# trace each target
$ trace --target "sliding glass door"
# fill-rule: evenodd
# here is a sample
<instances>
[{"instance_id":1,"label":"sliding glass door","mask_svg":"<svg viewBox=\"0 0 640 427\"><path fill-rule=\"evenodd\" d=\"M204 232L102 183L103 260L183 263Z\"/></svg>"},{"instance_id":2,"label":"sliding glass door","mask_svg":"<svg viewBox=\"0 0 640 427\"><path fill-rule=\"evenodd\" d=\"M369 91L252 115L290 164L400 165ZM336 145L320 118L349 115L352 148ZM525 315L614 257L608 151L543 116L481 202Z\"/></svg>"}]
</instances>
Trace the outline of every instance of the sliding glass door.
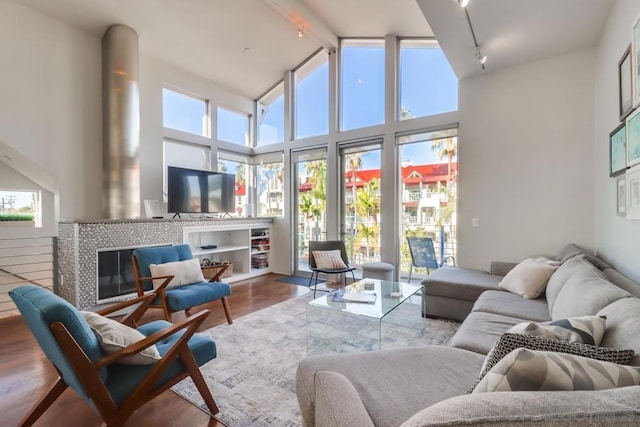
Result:
<instances>
[{"instance_id":1,"label":"sliding glass door","mask_svg":"<svg viewBox=\"0 0 640 427\"><path fill-rule=\"evenodd\" d=\"M294 275L307 275L311 272L308 267L308 244L310 240L326 240L326 148L315 149L292 152L292 169L294 176L293 206L294 230L295 241L293 242L294 252Z\"/></svg>"}]
</instances>

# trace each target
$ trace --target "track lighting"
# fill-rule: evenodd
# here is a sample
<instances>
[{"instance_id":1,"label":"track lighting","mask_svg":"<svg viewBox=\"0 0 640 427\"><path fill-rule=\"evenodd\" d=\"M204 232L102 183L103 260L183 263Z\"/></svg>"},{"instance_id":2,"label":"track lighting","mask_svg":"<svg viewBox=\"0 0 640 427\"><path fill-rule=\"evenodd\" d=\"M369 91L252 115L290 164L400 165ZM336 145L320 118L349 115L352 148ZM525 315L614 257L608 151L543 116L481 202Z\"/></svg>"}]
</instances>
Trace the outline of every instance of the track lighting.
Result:
<instances>
[{"instance_id":1,"label":"track lighting","mask_svg":"<svg viewBox=\"0 0 640 427\"><path fill-rule=\"evenodd\" d=\"M302 38L304 34L304 27L302 26L298 28L297 36L300 38Z\"/></svg>"},{"instance_id":2,"label":"track lighting","mask_svg":"<svg viewBox=\"0 0 640 427\"><path fill-rule=\"evenodd\" d=\"M458 5L463 8L467 7L470 2L470 0L455 0Z\"/></svg>"},{"instance_id":3,"label":"track lighting","mask_svg":"<svg viewBox=\"0 0 640 427\"><path fill-rule=\"evenodd\" d=\"M483 65L484 65L487 59L487 56L482 54L479 46L476 46L475 54L474 55L474 59L478 61Z\"/></svg>"}]
</instances>

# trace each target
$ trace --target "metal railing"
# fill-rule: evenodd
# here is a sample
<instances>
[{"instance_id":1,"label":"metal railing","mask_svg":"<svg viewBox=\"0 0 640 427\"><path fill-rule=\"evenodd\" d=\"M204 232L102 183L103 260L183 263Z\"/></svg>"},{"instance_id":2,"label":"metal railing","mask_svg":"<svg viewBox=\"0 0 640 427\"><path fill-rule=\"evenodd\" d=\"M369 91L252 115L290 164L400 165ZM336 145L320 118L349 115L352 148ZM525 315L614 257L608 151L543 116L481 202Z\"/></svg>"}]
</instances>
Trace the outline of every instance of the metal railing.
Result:
<instances>
[{"instance_id":1,"label":"metal railing","mask_svg":"<svg viewBox=\"0 0 640 427\"><path fill-rule=\"evenodd\" d=\"M0 319L19 314L13 302L7 293L13 289L24 284L31 283L53 291L56 274L55 268L56 246L56 237L33 237L31 238L20 238L0 239Z\"/></svg>"}]
</instances>

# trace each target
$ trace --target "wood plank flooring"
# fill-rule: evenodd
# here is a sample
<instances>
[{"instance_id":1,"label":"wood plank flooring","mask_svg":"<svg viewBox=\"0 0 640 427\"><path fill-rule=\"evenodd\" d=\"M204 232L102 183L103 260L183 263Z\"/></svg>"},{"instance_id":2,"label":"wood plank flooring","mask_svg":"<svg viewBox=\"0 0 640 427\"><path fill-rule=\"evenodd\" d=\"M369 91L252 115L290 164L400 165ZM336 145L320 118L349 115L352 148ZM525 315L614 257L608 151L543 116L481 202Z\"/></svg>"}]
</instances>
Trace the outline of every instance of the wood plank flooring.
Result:
<instances>
[{"instance_id":1,"label":"wood plank flooring","mask_svg":"<svg viewBox=\"0 0 640 427\"><path fill-rule=\"evenodd\" d=\"M45 356L20 316L0 320L0 426L15 426L39 399L44 396L57 378L57 373ZM132 427L157 426L178 427L201 426L220 427L224 425L195 406L171 391L166 391L134 413L124 426ZM307 288L276 281L282 275L270 274L243 282L234 283L229 301L234 319L269 306L308 292ZM47 411L37 422L35 426L62 427L92 427L102 425L102 420L92 408L72 390L68 389ZM211 314L204 323L203 330L226 322L222 304L217 301L202 307L211 310ZM154 320L161 317L161 310L149 310L143 319ZM174 314L174 321L183 318L185 314ZM215 390L211 392L216 397Z\"/></svg>"}]
</instances>

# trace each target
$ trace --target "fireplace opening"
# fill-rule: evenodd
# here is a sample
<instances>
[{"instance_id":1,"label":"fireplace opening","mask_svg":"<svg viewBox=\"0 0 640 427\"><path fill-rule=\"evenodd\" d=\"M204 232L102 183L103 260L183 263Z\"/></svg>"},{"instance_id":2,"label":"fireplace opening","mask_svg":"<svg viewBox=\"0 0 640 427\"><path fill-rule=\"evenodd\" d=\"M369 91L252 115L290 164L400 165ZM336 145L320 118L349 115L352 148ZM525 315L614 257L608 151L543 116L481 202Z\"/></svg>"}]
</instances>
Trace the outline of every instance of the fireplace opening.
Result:
<instances>
[{"instance_id":1,"label":"fireplace opening","mask_svg":"<svg viewBox=\"0 0 640 427\"><path fill-rule=\"evenodd\" d=\"M131 259L133 252L138 247L130 247L110 249L102 249L97 252L98 265L97 274L97 303L102 303L127 299L136 295L136 289L132 261ZM150 281L144 281L143 288L145 292L151 290L153 286ZM145 246L148 247L154 247L171 246L171 244Z\"/></svg>"}]
</instances>

